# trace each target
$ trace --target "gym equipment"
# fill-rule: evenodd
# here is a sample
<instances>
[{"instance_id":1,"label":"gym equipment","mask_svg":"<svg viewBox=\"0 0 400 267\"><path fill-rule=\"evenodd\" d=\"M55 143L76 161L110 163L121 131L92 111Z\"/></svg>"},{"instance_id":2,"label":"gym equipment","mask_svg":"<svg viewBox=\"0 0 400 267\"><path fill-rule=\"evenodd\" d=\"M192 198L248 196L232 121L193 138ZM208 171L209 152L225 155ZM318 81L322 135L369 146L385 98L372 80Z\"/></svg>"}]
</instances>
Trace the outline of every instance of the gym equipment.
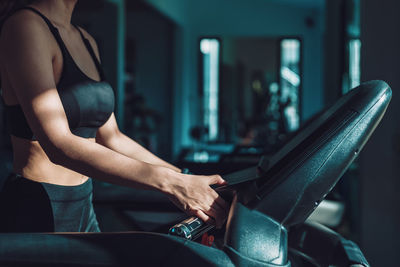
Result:
<instances>
[{"instance_id":1,"label":"gym equipment","mask_svg":"<svg viewBox=\"0 0 400 267\"><path fill-rule=\"evenodd\" d=\"M358 246L323 226L304 222L310 214L337 182L351 163L357 156L377 126L383 116L391 98L391 90L387 84L381 81L372 81L363 84L349 92L294 137L272 158L260 160L259 165L224 177L230 184L217 189L225 199L232 199L228 220L224 232L224 242L211 247L205 246L185 238L165 234L137 232L115 233L41 233L37 234L21 233L0 234L0 266L97 266L286 266L349 266L354 265L369 266ZM191 218L189 222L200 221L195 218Z\"/></svg>"}]
</instances>

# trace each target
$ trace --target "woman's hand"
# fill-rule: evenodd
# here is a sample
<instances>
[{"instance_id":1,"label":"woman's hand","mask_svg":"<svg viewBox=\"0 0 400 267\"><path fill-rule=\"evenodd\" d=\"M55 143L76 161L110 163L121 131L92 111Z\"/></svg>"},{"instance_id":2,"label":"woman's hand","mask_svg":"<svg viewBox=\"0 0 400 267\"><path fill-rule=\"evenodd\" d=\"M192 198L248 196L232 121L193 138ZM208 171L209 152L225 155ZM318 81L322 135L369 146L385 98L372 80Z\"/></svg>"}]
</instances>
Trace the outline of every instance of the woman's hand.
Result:
<instances>
[{"instance_id":1,"label":"woman's hand","mask_svg":"<svg viewBox=\"0 0 400 267\"><path fill-rule=\"evenodd\" d=\"M228 213L229 205L209 186L214 184L223 185L227 183L218 175L207 176L191 175L177 174L177 179L171 184L170 184L169 197L174 204L189 215L195 216L207 223L214 224L219 228L224 224Z\"/></svg>"}]
</instances>

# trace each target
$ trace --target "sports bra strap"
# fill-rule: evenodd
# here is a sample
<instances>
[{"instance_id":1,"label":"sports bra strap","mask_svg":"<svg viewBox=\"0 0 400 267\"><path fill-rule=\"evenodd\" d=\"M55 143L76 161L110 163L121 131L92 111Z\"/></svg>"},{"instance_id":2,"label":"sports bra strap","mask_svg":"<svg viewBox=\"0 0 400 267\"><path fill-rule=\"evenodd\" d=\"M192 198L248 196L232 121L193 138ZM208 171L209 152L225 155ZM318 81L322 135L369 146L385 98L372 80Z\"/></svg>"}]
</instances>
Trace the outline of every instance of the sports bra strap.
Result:
<instances>
[{"instance_id":1,"label":"sports bra strap","mask_svg":"<svg viewBox=\"0 0 400 267\"><path fill-rule=\"evenodd\" d=\"M105 77L103 69L100 62L99 61L90 42L83 34L80 28L74 24L72 25L77 29L80 34L83 41L93 60L100 75L101 80L104 80Z\"/></svg>"},{"instance_id":2,"label":"sports bra strap","mask_svg":"<svg viewBox=\"0 0 400 267\"><path fill-rule=\"evenodd\" d=\"M45 15L44 16L41 12L34 8L29 6L24 6L19 8L14 12L14 13L20 10L27 9L32 11L41 17L45 22L46 23L53 34L56 38L58 42L59 41L58 38L60 38L58 30Z\"/></svg>"},{"instance_id":3,"label":"sports bra strap","mask_svg":"<svg viewBox=\"0 0 400 267\"><path fill-rule=\"evenodd\" d=\"M17 9L14 13L19 11L20 10L29 10L35 13L41 17L45 22L56 40L60 48L64 58L65 58L68 51L64 43L58 30L45 15L44 16L41 12L34 8L29 6L24 6L22 7Z\"/></svg>"},{"instance_id":4,"label":"sports bra strap","mask_svg":"<svg viewBox=\"0 0 400 267\"><path fill-rule=\"evenodd\" d=\"M45 21L56 40L63 54L64 58L65 58L68 53L69 55L68 49L67 49L63 40L58 30L51 22L48 18L35 8L28 6L23 6L25 7L18 8L14 13L20 10L26 9L32 11L38 15ZM105 75L102 67L90 43L86 37L85 39L85 37L80 29L80 28L73 24L72 24L79 32L84 43L86 48L90 54L92 58L99 73L101 80L105 80Z\"/></svg>"}]
</instances>

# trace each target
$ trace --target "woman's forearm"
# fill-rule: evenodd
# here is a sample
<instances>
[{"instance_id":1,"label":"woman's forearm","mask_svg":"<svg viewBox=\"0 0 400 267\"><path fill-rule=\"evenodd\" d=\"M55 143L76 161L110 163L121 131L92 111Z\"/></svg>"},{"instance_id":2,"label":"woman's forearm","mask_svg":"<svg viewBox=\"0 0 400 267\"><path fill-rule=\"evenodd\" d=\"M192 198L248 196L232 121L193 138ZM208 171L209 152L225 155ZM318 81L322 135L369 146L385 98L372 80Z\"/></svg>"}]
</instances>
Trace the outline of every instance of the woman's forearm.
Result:
<instances>
[{"instance_id":1,"label":"woman's forearm","mask_svg":"<svg viewBox=\"0 0 400 267\"><path fill-rule=\"evenodd\" d=\"M115 151L128 157L154 165L165 167L173 170L179 173L181 170L175 166L161 159L133 140L127 136L120 132L115 134L110 138L106 141L105 140L97 139L97 142Z\"/></svg>"},{"instance_id":2,"label":"woman's forearm","mask_svg":"<svg viewBox=\"0 0 400 267\"><path fill-rule=\"evenodd\" d=\"M53 163L58 164L85 175L107 182L130 187L146 189L154 189L166 194L174 204L187 213L198 217L208 223L214 223L219 227L223 224L228 208L226 202L209 186L215 184L223 185L225 182L219 175L207 176L184 175L166 167L151 164L136 160L114 151L99 144L71 134L68 134L62 138L59 136L53 140L42 139L41 144L49 158Z\"/></svg>"},{"instance_id":3,"label":"woman's forearm","mask_svg":"<svg viewBox=\"0 0 400 267\"><path fill-rule=\"evenodd\" d=\"M124 186L147 189L154 189L165 193L169 193L171 184L177 183L179 179L179 174L163 166L157 166L128 157L89 140L71 135L55 146L45 146L50 148L46 152L51 160L55 163L83 174L107 182Z\"/></svg>"}]
</instances>

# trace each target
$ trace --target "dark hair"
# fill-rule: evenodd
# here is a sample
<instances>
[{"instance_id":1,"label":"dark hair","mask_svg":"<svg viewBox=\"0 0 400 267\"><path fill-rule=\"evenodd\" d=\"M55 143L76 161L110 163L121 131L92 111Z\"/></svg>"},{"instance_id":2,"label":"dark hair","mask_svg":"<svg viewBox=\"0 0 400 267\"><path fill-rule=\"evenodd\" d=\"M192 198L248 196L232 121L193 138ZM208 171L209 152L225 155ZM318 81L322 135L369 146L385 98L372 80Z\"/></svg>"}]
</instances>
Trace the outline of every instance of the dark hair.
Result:
<instances>
[{"instance_id":1,"label":"dark hair","mask_svg":"<svg viewBox=\"0 0 400 267\"><path fill-rule=\"evenodd\" d=\"M36 0L1 0L0 3L0 26L6 18L13 12L17 9L23 6L30 4Z\"/></svg>"}]
</instances>

